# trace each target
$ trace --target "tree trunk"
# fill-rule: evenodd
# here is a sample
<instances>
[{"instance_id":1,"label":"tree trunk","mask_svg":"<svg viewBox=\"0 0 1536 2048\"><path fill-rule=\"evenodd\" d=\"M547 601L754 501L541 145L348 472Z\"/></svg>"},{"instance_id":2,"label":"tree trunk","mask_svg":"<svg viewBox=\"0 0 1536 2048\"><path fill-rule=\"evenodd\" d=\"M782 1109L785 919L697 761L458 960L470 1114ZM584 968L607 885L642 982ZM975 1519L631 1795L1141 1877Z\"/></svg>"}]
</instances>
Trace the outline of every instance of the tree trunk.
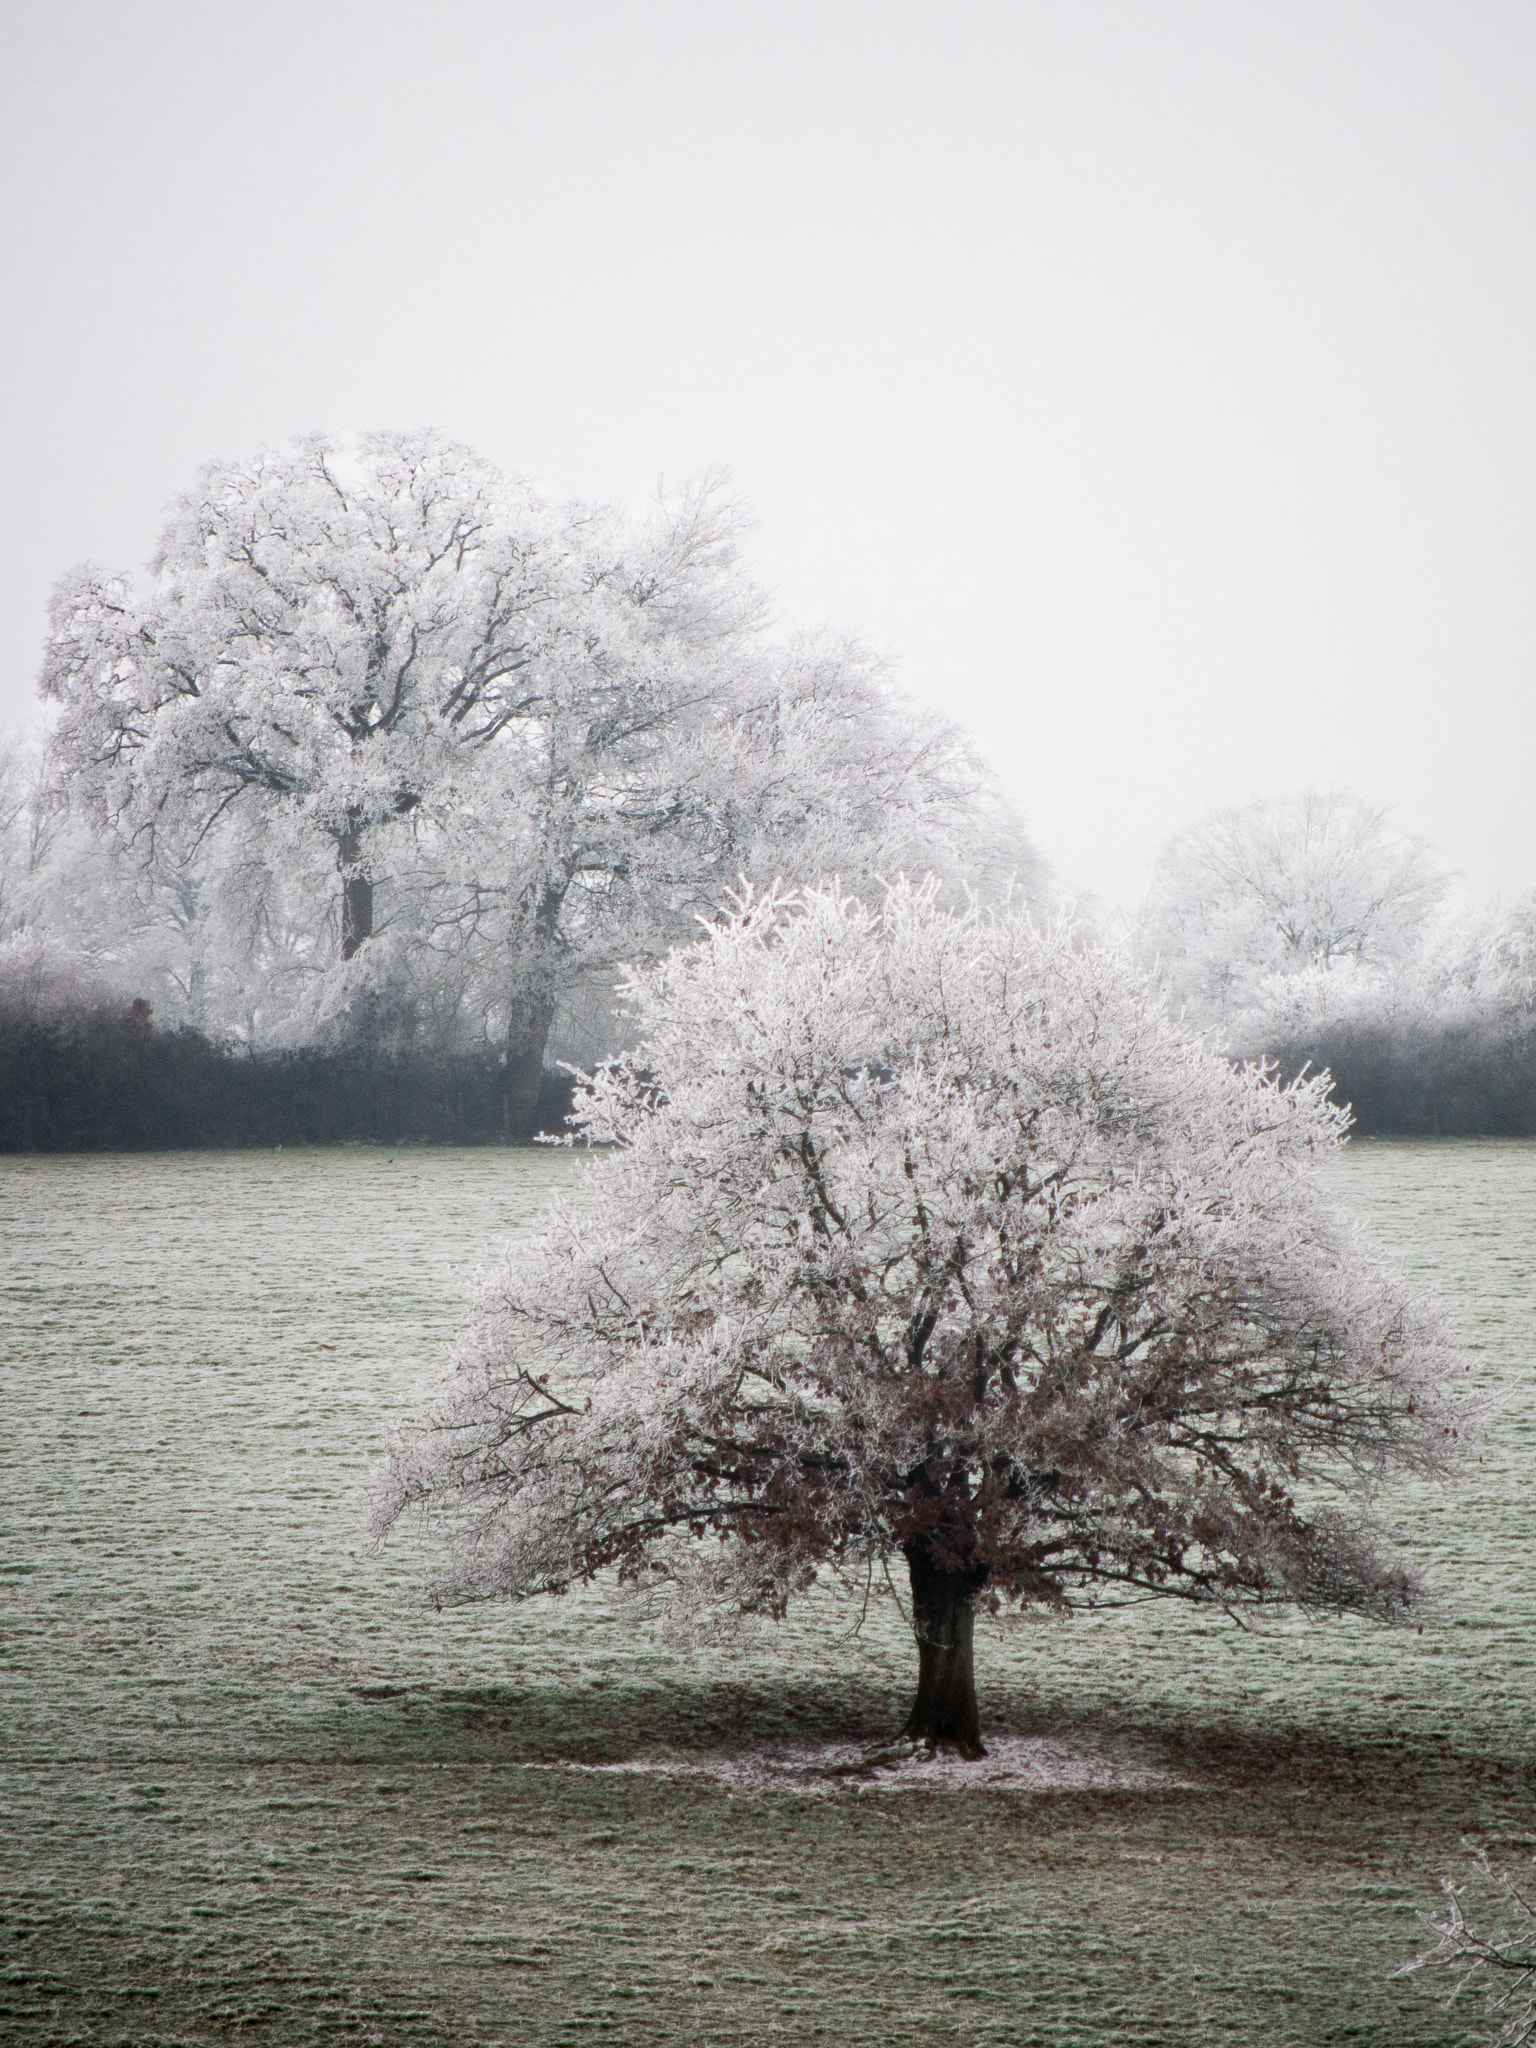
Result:
<instances>
[{"instance_id":1,"label":"tree trunk","mask_svg":"<svg viewBox=\"0 0 1536 2048\"><path fill-rule=\"evenodd\" d=\"M365 874L354 874L345 879L343 891L342 930L342 960L347 961L353 958L360 948L373 935L373 883Z\"/></svg>"},{"instance_id":2,"label":"tree trunk","mask_svg":"<svg viewBox=\"0 0 1536 2048\"><path fill-rule=\"evenodd\" d=\"M568 879L561 881L545 879L535 902L525 896L513 925L513 953L519 967L507 1025L506 1072L503 1096L503 1138L509 1144L529 1143L535 1133L544 1053L554 1016L558 948L556 942Z\"/></svg>"},{"instance_id":3,"label":"tree trunk","mask_svg":"<svg viewBox=\"0 0 1536 2048\"><path fill-rule=\"evenodd\" d=\"M962 1758L975 1759L986 1754L980 1732L973 1663L973 1597L982 1582L975 1571L940 1570L925 1549L914 1545L907 1550L919 1663L918 1691L903 1734L933 1747L952 1744Z\"/></svg>"},{"instance_id":4,"label":"tree trunk","mask_svg":"<svg viewBox=\"0 0 1536 2048\"><path fill-rule=\"evenodd\" d=\"M374 912L372 879L362 859L362 831L360 818L349 813L346 825L338 839L338 864L343 880L341 957L344 962L351 960L373 933Z\"/></svg>"},{"instance_id":5,"label":"tree trunk","mask_svg":"<svg viewBox=\"0 0 1536 2048\"><path fill-rule=\"evenodd\" d=\"M552 998L541 996L522 999L514 1003L508 1025L503 1103L503 1142L517 1144L528 1143L535 1133L544 1052L553 1019L554 1005Z\"/></svg>"}]
</instances>

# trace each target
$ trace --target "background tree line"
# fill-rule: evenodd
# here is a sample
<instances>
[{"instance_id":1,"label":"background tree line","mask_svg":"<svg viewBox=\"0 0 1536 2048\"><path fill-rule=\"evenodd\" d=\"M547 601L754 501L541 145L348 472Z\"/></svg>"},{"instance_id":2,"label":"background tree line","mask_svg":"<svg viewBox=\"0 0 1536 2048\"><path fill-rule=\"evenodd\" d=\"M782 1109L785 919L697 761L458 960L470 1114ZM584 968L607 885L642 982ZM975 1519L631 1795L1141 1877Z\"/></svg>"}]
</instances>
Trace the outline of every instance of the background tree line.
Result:
<instances>
[{"instance_id":1,"label":"background tree line","mask_svg":"<svg viewBox=\"0 0 1536 2048\"><path fill-rule=\"evenodd\" d=\"M559 1062L591 1063L625 1041L612 993L621 969L657 959L739 884L810 883L829 875L866 896L901 872L1044 905L1045 868L963 733L908 704L857 641L780 628L740 563L745 511L717 478L656 501L643 515L548 496L434 432L308 439L248 460L211 463L171 511L146 579L78 567L57 586L40 685L57 712L46 742L0 753L0 1147L375 1140L522 1141L560 1114ZM1496 910L1455 909L1430 850L1348 795L1319 792L1214 811L1165 847L1129 942L1190 1026L1214 1031L1234 1057L1273 1056L1286 1074L1326 1067L1363 1132L1536 1134L1536 897Z\"/></svg>"},{"instance_id":2,"label":"background tree line","mask_svg":"<svg viewBox=\"0 0 1536 2048\"><path fill-rule=\"evenodd\" d=\"M58 712L45 748L12 750L0 770L0 1010L7 1027L0 1144L265 1141L280 1128L312 1135L527 1138L552 1111L551 1061L609 1052L623 1036L611 995L619 965L657 958L736 884L837 874L857 889L895 872L937 873L949 888L1040 885L1040 861L959 729L905 704L876 659L851 639L777 629L738 558L745 513L716 478L655 503L644 516L549 497L430 431L302 441L247 461L211 463L172 510L145 582L82 566L57 587L40 688Z\"/></svg>"}]
</instances>

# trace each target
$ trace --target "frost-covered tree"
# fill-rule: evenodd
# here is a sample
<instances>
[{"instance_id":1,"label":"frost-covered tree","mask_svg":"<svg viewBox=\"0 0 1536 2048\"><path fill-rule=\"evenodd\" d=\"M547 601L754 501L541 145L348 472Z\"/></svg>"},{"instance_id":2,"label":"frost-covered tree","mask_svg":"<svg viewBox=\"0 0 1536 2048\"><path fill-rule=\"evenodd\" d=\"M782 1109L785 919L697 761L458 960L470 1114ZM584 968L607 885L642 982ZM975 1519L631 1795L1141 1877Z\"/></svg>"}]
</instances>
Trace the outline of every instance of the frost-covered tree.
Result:
<instances>
[{"instance_id":1,"label":"frost-covered tree","mask_svg":"<svg viewBox=\"0 0 1536 2048\"><path fill-rule=\"evenodd\" d=\"M246 937L250 1029L290 1037L350 1027L379 1034L426 1017L432 1030L499 1037L506 1052L510 1127L526 1128L556 1012L626 960L654 956L739 874L804 878L827 868L856 881L899 867L1015 866L983 800L985 779L952 727L907 712L873 663L848 642L768 643L760 631L762 605L737 562L741 508L709 481L641 516L550 499L436 433L390 433L346 445L321 436L249 460L211 464L172 512L146 589L87 568L57 591L41 687L61 708L54 744L71 800L129 855L168 935L201 962L218 932Z\"/></svg>"},{"instance_id":2,"label":"frost-covered tree","mask_svg":"<svg viewBox=\"0 0 1536 2048\"><path fill-rule=\"evenodd\" d=\"M425 897L434 921L430 941L435 971L462 974L470 988L494 986L497 955L513 954L530 1053L582 990L610 991L619 966L656 958L743 877L764 883L836 873L858 888L885 874L940 868L952 892L965 882L1038 891L1044 871L1017 822L990 792L989 777L954 726L903 705L879 662L856 643L824 633L770 645L735 643L706 700L646 739L656 756L647 771L605 778L576 734L531 784L509 790L501 810L489 794L477 816L471 878L465 886L439 871ZM539 888L498 886L511 847L517 877L538 877ZM505 927L509 902L520 923L510 942Z\"/></svg>"},{"instance_id":3,"label":"frost-covered tree","mask_svg":"<svg viewBox=\"0 0 1536 2048\"><path fill-rule=\"evenodd\" d=\"M1392 1616L1413 1596L1408 1575L1377 1553L1365 1506L1382 1476L1449 1470L1464 1418L1450 1384L1460 1364L1437 1316L1367 1252L1314 1184L1313 1165L1342 1139L1344 1119L1311 1081L1283 1088L1255 1069L1235 1069L1174 1028L1137 970L1013 910L945 912L932 889L896 886L878 911L832 889L750 897L632 986L644 1042L594 1077L581 1115L587 1136L615 1149L592 1167L579 1201L490 1272L438 1395L393 1446L378 1496L379 1531L413 1508L437 1519L448 1544L437 1597L526 1597L610 1567L701 1608L777 1612L826 1569L859 1575L906 1560L920 1660L910 1735L980 1753L971 1634L977 1603L1012 1600L1052 1608L1160 1593L1213 1603L1284 1602Z\"/></svg>"},{"instance_id":4,"label":"frost-covered tree","mask_svg":"<svg viewBox=\"0 0 1536 2048\"><path fill-rule=\"evenodd\" d=\"M711 688L706 657L748 621L755 600L734 571L732 509L706 494L685 499L648 524L547 500L435 433L367 435L352 450L321 436L244 462L211 464L171 515L146 592L86 569L58 590L41 687L63 707L55 741L60 757L142 850L164 835L191 842L228 820L263 836L261 864L308 868L322 849L336 873L336 952L349 962L376 933L378 885L416 871L420 839L451 849L467 830L522 828L524 872L496 876L510 918L533 944L554 919L559 853L545 859L551 808L579 800L570 756L633 800L669 729Z\"/></svg>"},{"instance_id":5,"label":"frost-covered tree","mask_svg":"<svg viewBox=\"0 0 1536 2048\"><path fill-rule=\"evenodd\" d=\"M0 942L30 921L36 875L42 852L40 841L44 826L38 806L39 748L17 732L0 732Z\"/></svg>"},{"instance_id":6,"label":"frost-covered tree","mask_svg":"<svg viewBox=\"0 0 1536 2048\"><path fill-rule=\"evenodd\" d=\"M1489 1010L1527 1016L1536 1010L1536 895L1527 894L1511 905L1489 912L1471 929L1471 942L1462 949L1469 958L1470 971L1464 975L1478 1001Z\"/></svg>"},{"instance_id":7,"label":"frost-covered tree","mask_svg":"<svg viewBox=\"0 0 1536 2048\"><path fill-rule=\"evenodd\" d=\"M1157 967L1174 997L1200 1018L1225 1017L1260 1008L1288 977L1394 970L1412 955L1447 882L1424 843L1391 830L1384 813L1336 791L1310 790L1298 797L1218 810L1170 842L1160 857L1137 933L1138 952Z\"/></svg>"},{"instance_id":8,"label":"frost-covered tree","mask_svg":"<svg viewBox=\"0 0 1536 2048\"><path fill-rule=\"evenodd\" d=\"M88 782L59 777L40 738L0 741L0 936L26 940L14 959L73 961L101 1001L106 989L122 1000L146 1000L158 1020L201 1027L226 1025L247 974L250 946L242 915L250 888L249 869L229 858L228 834L195 832L179 839L168 823L135 846L114 830Z\"/></svg>"}]
</instances>

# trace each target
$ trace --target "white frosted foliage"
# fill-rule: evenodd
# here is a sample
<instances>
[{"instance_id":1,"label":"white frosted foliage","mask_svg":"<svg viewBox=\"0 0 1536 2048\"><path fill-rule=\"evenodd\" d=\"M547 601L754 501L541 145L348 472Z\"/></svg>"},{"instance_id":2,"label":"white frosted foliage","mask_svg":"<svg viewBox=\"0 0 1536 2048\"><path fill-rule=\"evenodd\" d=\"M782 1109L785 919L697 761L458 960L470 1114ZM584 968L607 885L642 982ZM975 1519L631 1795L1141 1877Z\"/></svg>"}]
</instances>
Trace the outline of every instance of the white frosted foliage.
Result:
<instances>
[{"instance_id":1,"label":"white frosted foliage","mask_svg":"<svg viewBox=\"0 0 1536 2048\"><path fill-rule=\"evenodd\" d=\"M377 1528L421 1509L444 1538L438 1597L528 1596L614 1565L633 1582L672 1587L689 1612L775 1611L825 1567L862 1577L902 1553L966 1575L977 1595L1054 1607L1157 1593L1399 1614L1415 1597L1410 1575L1380 1555L1368 1512L1376 1487L1393 1473L1448 1474L1467 1431L1461 1359L1436 1310L1375 1259L1320 1191L1314 1170L1343 1138L1344 1118L1313 1080L1281 1088L1260 1068L1234 1068L1169 1023L1150 984L1121 958L1011 909L945 911L933 886L896 885L875 909L834 889L742 895L698 939L630 981L640 1044L594 1077L580 1107L587 1137L613 1149L541 1238L516 1245L483 1279L472 1319L426 1407L397 1440L379 1484Z\"/></svg>"}]
</instances>

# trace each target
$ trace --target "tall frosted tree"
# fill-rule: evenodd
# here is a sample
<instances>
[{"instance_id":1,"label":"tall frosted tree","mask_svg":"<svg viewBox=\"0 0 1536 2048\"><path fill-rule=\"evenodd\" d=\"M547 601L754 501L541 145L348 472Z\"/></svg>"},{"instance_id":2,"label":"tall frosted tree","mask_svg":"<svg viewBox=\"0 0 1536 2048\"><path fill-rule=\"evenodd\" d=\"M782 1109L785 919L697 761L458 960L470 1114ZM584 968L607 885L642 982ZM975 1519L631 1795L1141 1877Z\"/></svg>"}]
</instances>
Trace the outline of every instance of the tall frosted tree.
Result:
<instances>
[{"instance_id":1,"label":"tall frosted tree","mask_svg":"<svg viewBox=\"0 0 1536 2048\"><path fill-rule=\"evenodd\" d=\"M572 727L592 767L631 787L658 730L684 717L710 690L704 654L747 624L754 600L733 570L731 510L696 495L642 526L578 506L558 506L437 434L368 435L353 450L320 436L247 462L211 464L169 519L146 593L135 595L124 580L81 571L59 588L42 684L62 705L57 752L148 861L159 841L237 829L261 844L256 866L306 865L323 846L336 872L335 948L339 963L351 962L376 934L379 887L420 871L423 842L454 857L465 834L519 813L525 837L547 842L552 801L580 799L568 771ZM528 961L557 921L571 863L544 843L524 847L525 869L494 876L508 960L506 1039L514 1074L540 1053L541 996L527 994Z\"/></svg>"},{"instance_id":2,"label":"tall frosted tree","mask_svg":"<svg viewBox=\"0 0 1536 2048\"><path fill-rule=\"evenodd\" d=\"M832 889L750 898L631 986L644 1043L593 1077L583 1112L586 1135L613 1150L590 1169L581 1200L491 1270L437 1396L398 1438L380 1482L378 1529L420 1510L446 1540L439 1599L554 1593L608 1567L702 1607L777 1613L827 1569L855 1576L905 1562L919 1654L910 1736L981 1752L971 1639L977 1606L1005 1600L1052 1608L1159 1593L1223 1607L1284 1602L1393 1617L1413 1600L1411 1576L1380 1551L1368 1517L1372 1489L1390 1473L1448 1473L1467 1419L1455 1389L1462 1365L1436 1313L1370 1254L1319 1190L1313 1168L1343 1137L1344 1119L1314 1082L1278 1087L1261 1070L1233 1068L1166 1022L1154 989L1122 960L1011 910L945 912L933 888L898 885L876 910Z\"/></svg>"},{"instance_id":3,"label":"tall frosted tree","mask_svg":"<svg viewBox=\"0 0 1536 2048\"><path fill-rule=\"evenodd\" d=\"M252 937L249 957L307 971L318 990L311 1013L374 1027L391 978L476 1011L506 1050L509 1131L529 1128L550 1027L562 996L666 945L739 873L867 875L905 865L952 870L1031 861L1020 836L988 810L981 773L953 729L905 711L871 660L845 641L771 643L761 634L761 601L737 565L741 509L709 483L633 519L606 508L554 501L437 434L367 435L352 448L321 436L244 462L212 464L171 514L145 590L92 569L77 571L58 590L41 686L62 707L54 747L68 787L143 871L176 878L164 901L213 907ZM300 920L330 871L330 963L312 931L277 936L285 907Z\"/></svg>"}]
</instances>

